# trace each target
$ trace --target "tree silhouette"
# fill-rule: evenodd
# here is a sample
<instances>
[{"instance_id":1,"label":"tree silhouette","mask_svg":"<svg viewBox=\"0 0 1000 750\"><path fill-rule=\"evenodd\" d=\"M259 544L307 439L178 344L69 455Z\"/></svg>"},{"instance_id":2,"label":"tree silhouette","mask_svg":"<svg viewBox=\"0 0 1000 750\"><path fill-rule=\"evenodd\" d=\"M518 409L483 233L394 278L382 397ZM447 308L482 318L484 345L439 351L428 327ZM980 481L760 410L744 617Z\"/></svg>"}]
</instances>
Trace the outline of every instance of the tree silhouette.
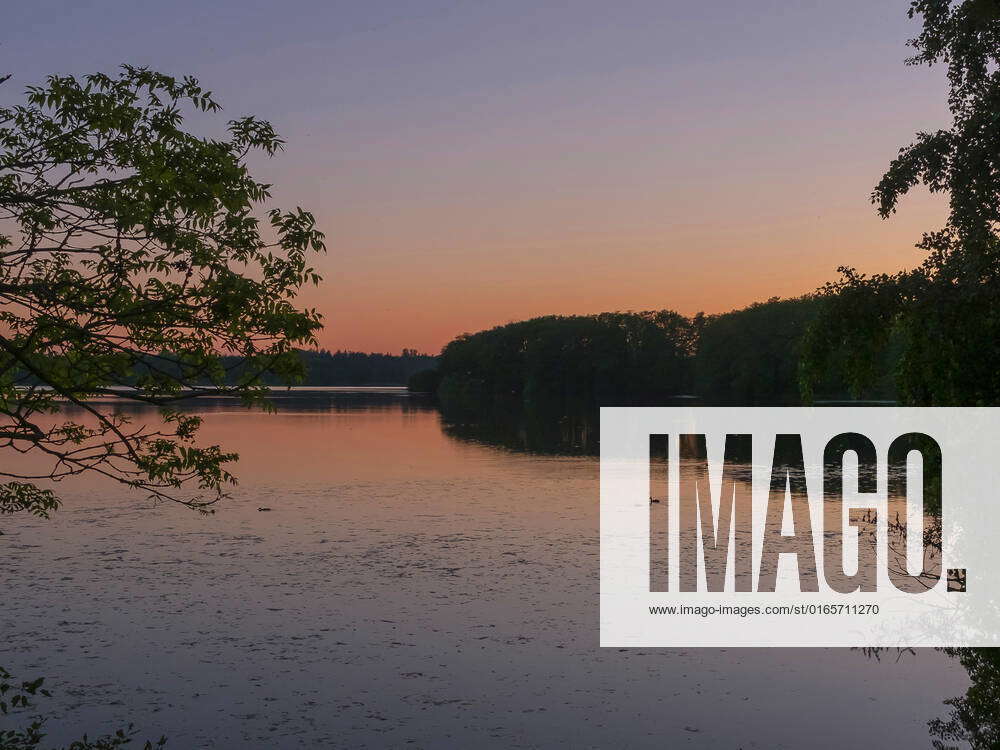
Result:
<instances>
[{"instance_id":1,"label":"tree silhouette","mask_svg":"<svg viewBox=\"0 0 1000 750\"><path fill-rule=\"evenodd\" d=\"M914 142L901 150L873 191L872 200L883 219L895 213L902 197L917 185L948 195L949 213L944 228L925 233L918 246L927 253L922 266L910 271L868 277L849 268L841 268L842 279L823 288L824 305L803 347L802 387L807 399L825 370L838 359L846 360L849 379L856 390L871 383L881 354L894 338L900 346L896 375L899 396L905 403L933 405L985 405L1000 399L1000 309L1000 236L996 233L1000 215L1000 69L1000 8L994 0L914 0L908 14L922 21L922 32L908 44L916 51L909 65L947 65L951 128L918 133Z\"/></svg>"},{"instance_id":2,"label":"tree silhouette","mask_svg":"<svg viewBox=\"0 0 1000 750\"><path fill-rule=\"evenodd\" d=\"M25 105L0 110L0 447L42 457L48 469L20 472L9 463L0 468L0 512L29 511L43 516L58 505L58 497L35 482L88 472L101 474L158 497L204 509L233 478L226 467L236 455L195 442L200 420L175 408L178 401L221 390L251 404L264 404L263 370L293 379L303 368L293 346L314 344L321 316L293 304L301 286L320 281L307 258L325 247L310 212L269 209L263 222L254 211L269 197L269 186L251 178L244 160L253 150L272 155L284 145L269 123L249 116L229 121L226 139L199 137L183 128L186 113L218 111L220 105L192 77L178 79L142 68L123 66L117 75L50 76L44 85L28 87ZM136 425L93 398L109 395L162 407L162 418L153 426ZM242 369L235 383L227 381L223 356L237 357ZM189 484L198 488L193 496L178 491ZM67 405L85 417L66 418Z\"/></svg>"}]
</instances>

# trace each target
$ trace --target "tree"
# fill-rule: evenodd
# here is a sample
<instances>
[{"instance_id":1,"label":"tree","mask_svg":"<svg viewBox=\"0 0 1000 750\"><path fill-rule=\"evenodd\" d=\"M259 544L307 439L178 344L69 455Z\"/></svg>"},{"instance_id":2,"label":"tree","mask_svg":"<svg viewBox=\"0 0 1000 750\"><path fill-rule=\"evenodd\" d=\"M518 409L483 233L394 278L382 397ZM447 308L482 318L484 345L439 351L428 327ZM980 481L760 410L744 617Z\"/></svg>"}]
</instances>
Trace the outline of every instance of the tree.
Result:
<instances>
[{"instance_id":1,"label":"tree","mask_svg":"<svg viewBox=\"0 0 1000 750\"><path fill-rule=\"evenodd\" d=\"M594 409L600 404L658 400L688 393L691 385L691 360L697 336L695 323L671 310L602 314L585 316L545 316L460 336L445 346L439 359L440 386L436 391L447 412L518 408L568 413Z\"/></svg>"},{"instance_id":2,"label":"tree","mask_svg":"<svg viewBox=\"0 0 1000 750\"><path fill-rule=\"evenodd\" d=\"M234 479L227 467L237 455L196 442L200 419L176 408L182 400L219 392L237 396L247 404L266 405L265 370L292 380L302 373L295 345L313 345L321 320L316 311L294 306L300 288L321 279L309 264L309 255L325 248L310 212L272 209L258 216L270 186L252 179L245 161L252 151L273 155L284 145L269 123L249 116L230 121L224 139L200 137L184 129L185 114L220 110L212 95L190 77L178 79L142 68L123 65L118 75L50 76L44 85L27 88L25 105L0 109L0 446L44 459L47 469L21 471L7 463L0 468L0 512L27 511L44 516L59 504L52 491L35 483L88 472L104 475L154 496L205 510ZM161 420L150 426L136 424L94 398L108 395L161 407ZM242 366L236 383L227 383L223 357L237 357Z\"/></svg>"},{"instance_id":3,"label":"tree","mask_svg":"<svg viewBox=\"0 0 1000 750\"><path fill-rule=\"evenodd\" d=\"M695 359L695 392L707 401L737 404L794 403L798 396L798 365L802 338L817 309L816 301L811 295L792 299L774 298L726 313L706 317L700 331ZM835 391L835 383L829 381L822 383L826 392Z\"/></svg>"},{"instance_id":4,"label":"tree","mask_svg":"<svg viewBox=\"0 0 1000 750\"><path fill-rule=\"evenodd\" d=\"M943 229L926 233L918 245L928 255L916 270L868 277L843 267L841 280L822 289L825 304L807 339L801 379L806 397L825 369L843 356L855 390L871 383L880 354L894 337L901 348L896 373L898 395L905 403L933 405L986 405L1000 400L1000 241L1000 68L1000 5L994 0L913 0L908 15L922 20L922 32L908 44L917 52L907 62L911 65L946 64L948 72L951 128L917 134L915 142L901 150L873 191L872 200L883 219L894 214L902 197L918 184L948 195L950 213Z\"/></svg>"},{"instance_id":5,"label":"tree","mask_svg":"<svg viewBox=\"0 0 1000 750\"><path fill-rule=\"evenodd\" d=\"M955 743L966 744L974 750L992 750L1000 745L1000 719L996 708L1000 705L1000 650L993 648L968 648L964 649L942 649L950 656L958 658L969 675L970 685L965 694L944 701L950 708L948 719L934 719L929 724L934 749L941 750L958 747Z\"/></svg>"}]
</instances>

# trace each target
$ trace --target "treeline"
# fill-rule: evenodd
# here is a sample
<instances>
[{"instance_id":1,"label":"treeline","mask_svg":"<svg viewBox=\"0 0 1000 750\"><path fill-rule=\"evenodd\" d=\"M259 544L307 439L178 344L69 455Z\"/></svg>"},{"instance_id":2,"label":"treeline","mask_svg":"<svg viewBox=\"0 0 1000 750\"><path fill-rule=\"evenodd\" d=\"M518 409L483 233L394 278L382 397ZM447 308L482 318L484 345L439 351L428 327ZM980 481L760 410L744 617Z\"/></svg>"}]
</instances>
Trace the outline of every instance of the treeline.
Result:
<instances>
[{"instance_id":1,"label":"treeline","mask_svg":"<svg viewBox=\"0 0 1000 750\"><path fill-rule=\"evenodd\" d=\"M409 383L412 390L435 391L444 408L452 410L481 411L499 405L572 412L600 405L661 404L685 397L695 397L706 403L741 404L791 404L800 402L799 365L803 340L823 301L815 296L788 299L776 298L725 314L687 317L671 311L540 317L458 337L444 348L435 369L417 374ZM849 399L849 389L834 368L815 391L818 398ZM885 398L892 396L887 375L866 396Z\"/></svg>"},{"instance_id":2,"label":"treeline","mask_svg":"<svg viewBox=\"0 0 1000 750\"><path fill-rule=\"evenodd\" d=\"M368 353L347 351L303 350L298 353L306 368L305 380L295 385L308 386L405 386L414 374L435 367L437 358L411 349L404 349L400 355L384 353ZM227 369L229 382L236 383L244 369L238 357L224 357L223 366ZM266 372L262 378L268 385L287 385L281 379Z\"/></svg>"},{"instance_id":3,"label":"treeline","mask_svg":"<svg viewBox=\"0 0 1000 750\"><path fill-rule=\"evenodd\" d=\"M405 386L415 374L436 366L437 357L405 348L400 355L346 351L302 350L295 352L304 365L305 377L301 382L291 382L281 373L265 371L259 379L269 386ZM193 385L234 385L247 381L248 375L257 373L262 364L258 362L251 367L239 356L222 356L217 363L223 370L211 376L185 368L177 356L164 352L157 356L136 355L128 367L101 381L95 379L94 386L136 386L152 376L169 377ZM38 385L41 381L22 368L8 374L16 385ZM72 367L72 362L64 361L61 367Z\"/></svg>"},{"instance_id":4,"label":"treeline","mask_svg":"<svg viewBox=\"0 0 1000 750\"><path fill-rule=\"evenodd\" d=\"M517 402L532 410L559 404L571 408L624 399L654 399L674 394L689 387L691 353L697 335L692 321L675 313L666 311L639 313L606 313L597 315L564 317L550 316L514 323L458 338L444 347L438 362L439 384L436 392L444 405L476 410L491 402Z\"/></svg>"},{"instance_id":5,"label":"treeline","mask_svg":"<svg viewBox=\"0 0 1000 750\"><path fill-rule=\"evenodd\" d=\"M806 295L798 298L781 299L776 297L732 312L705 317L694 356L694 394L707 401L729 404L798 404L802 398L803 355L810 336L815 334L816 325L829 303L823 296ZM872 379L866 387L858 388L845 374L840 358L832 357L825 369L809 387L812 397L819 400L895 399L895 391L892 374L898 348L893 338L872 361Z\"/></svg>"}]
</instances>

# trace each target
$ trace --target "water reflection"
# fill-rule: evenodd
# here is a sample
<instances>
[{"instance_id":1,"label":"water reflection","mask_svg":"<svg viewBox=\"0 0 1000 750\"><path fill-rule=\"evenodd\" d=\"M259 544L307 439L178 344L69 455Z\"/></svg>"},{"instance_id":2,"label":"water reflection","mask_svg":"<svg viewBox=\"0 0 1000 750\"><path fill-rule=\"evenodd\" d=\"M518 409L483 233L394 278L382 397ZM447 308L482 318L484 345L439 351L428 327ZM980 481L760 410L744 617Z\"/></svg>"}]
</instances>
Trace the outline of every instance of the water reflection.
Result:
<instances>
[{"instance_id":1,"label":"water reflection","mask_svg":"<svg viewBox=\"0 0 1000 750\"><path fill-rule=\"evenodd\" d=\"M139 501L113 486L64 482L65 507L50 520L0 518L5 565L0 659L21 674L53 675L60 708L50 729L52 742L109 724L133 721L151 734L167 733L175 747L548 747L759 747L927 746L927 718L940 715L941 697L963 692L969 680L958 662L926 650L901 663L876 663L835 650L767 649L712 650L598 649L598 591L596 419L556 428L505 430L509 445L468 423L457 433L428 402L397 392L277 394L279 412L271 415L248 411L226 399L200 403L206 439L239 451L241 485L211 518ZM135 419L155 419L155 411L137 409Z\"/></svg>"},{"instance_id":2,"label":"water reflection","mask_svg":"<svg viewBox=\"0 0 1000 750\"><path fill-rule=\"evenodd\" d=\"M436 413L437 407L431 398L423 394L412 394L402 387L370 387L360 388L338 387L296 387L272 390L269 399L280 413L341 412L397 412L405 414L420 412ZM208 414L231 412L259 413L259 409L251 409L243 405L237 397L206 394L180 404L185 410ZM103 404L120 413L141 415L147 417L156 412L148 404L111 397L102 397L90 401L95 404ZM64 407L64 413L75 417L85 414L84 410L67 403Z\"/></svg>"},{"instance_id":3,"label":"water reflection","mask_svg":"<svg viewBox=\"0 0 1000 750\"><path fill-rule=\"evenodd\" d=\"M966 670L971 683L965 693L943 700L944 705L949 707L946 715L932 718L927 723L932 747L936 750L957 750L968 747L974 750L995 750L1000 747L1000 649L990 648L944 648L938 650L959 663ZM900 663L917 655L918 651L914 649L865 648L859 650L872 660Z\"/></svg>"},{"instance_id":4,"label":"water reflection","mask_svg":"<svg viewBox=\"0 0 1000 750\"><path fill-rule=\"evenodd\" d=\"M985 648L968 648L964 649L945 649L946 653L958 660L968 673L972 684L965 694L944 701L950 708L949 716L929 721L931 735L935 738L934 747L943 750L968 745L976 750L993 750L1000 747L1000 650Z\"/></svg>"},{"instance_id":5,"label":"water reflection","mask_svg":"<svg viewBox=\"0 0 1000 750\"><path fill-rule=\"evenodd\" d=\"M570 455L597 455L599 451L598 429L599 413L594 410L568 414L560 411L527 410L519 403L478 413L442 410L444 433L457 439L497 446L510 450L541 454ZM994 750L1000 747L1000 651L984 648L940 649L963 666L972 683L966 693L943 701L950 708L947 717L931 718L927 721L932 747L942 750L969 746L977 750ZM650 526L651 530L651 591L666 591L666 548L663 544L667 507L654 482L651 486ZM888 549L890 569L905 576L907 535L904 521L906 514L905 495L889 494L889 537ZM923 534L925 545L924 585L933 586L941 572L940 549L940 515L924 515ZM731 477L747 486L752 480L752 454L747 443L735 443L729 457L734 462ZM787 444L777 444L773 465L788 476L794 486L805 477L796 461L801 457ZM868 516L859 525L863 553L875 554L875 517ZM860 480L871 492L876 478L874 467L861 466L858 475ZM682 466L681 475L705 481L704 467ZM874 566L861 567L861 585L871 585L875 576ZM826 473L837 482L842 467L828 460L825 465ZM707 459L704 443L700 443L686 451L695 458ZM889 468L890 483L899 486L900 472L905 473L905 468ZM792 503L804 498L792 491ZM828 522L839 522L839 517L829 516ZM807 569L806 575L816 575L815 569ZM877 654L879 650L866 650L870 654ZM687 400L679 405L692 405Z\"/></svg>"},{"instance_id":6,"label":"water reflection","mask_svg":"<svg viewBox=\"0 0 1000 750\"><path fill-rule=\"evenodd\" d=\"M578 456L596 456L599 452L598 428L599 424L599 412L593 410L567 413L561 411L527 410L510 405L495 405L488 410L476 413L446 409L442 410L442 423L445 434L458 439L502 447L509 450L540 454Z\"/></svg>"}]
</instances>

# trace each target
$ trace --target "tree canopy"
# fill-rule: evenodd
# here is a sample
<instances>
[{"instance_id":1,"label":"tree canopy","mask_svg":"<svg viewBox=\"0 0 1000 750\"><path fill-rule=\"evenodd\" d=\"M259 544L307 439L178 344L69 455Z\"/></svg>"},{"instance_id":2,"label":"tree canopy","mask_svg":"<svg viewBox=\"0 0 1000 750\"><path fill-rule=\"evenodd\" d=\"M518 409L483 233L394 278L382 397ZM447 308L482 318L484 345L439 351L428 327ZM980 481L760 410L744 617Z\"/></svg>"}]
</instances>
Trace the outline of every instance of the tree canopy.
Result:
<instances>
[{"instance_id":1,"label":"tree canopy","mask_svg":"<svg viewBox=\"0 0 1000 750\"><path fill-rule=\"evenodd\" d=\"M712 402L733 403L795 403L798 399L798 367L801 340L807 326L816 313L817 304L813 296L793 299L774 298L742 309L707 317L700 331L695 362L696 394Z\"/></svg>"},{"instance_id":2,"label":"tree canopy","mask_svg":"<svg viewBox=\"0 0 1000 750\"><path fill-rule=\"evenodd\" d=\"M123 66L117 75L50 76L43 85L27 87L25 104L0 109L0 446L40 457L47 469L22 471L9 462L0 467L0 513L24 510L44 515L59 503L51 488L39 483L94 471L151 494L201 508L213 502L233 478L226 466L237 456L196 440L200 420L177 409L181 400L209 392L234 394L248 404L266 404L265 370L293 380L303 368L295 346L313 346L321 320L316 311L295 306L299 289L320 280L309 259L325 245L309 211L264 208L271 187L251 177L245 159L253 151L274 155L284 145L269 123L249 116L228 121L224 138L199 137L184 128L186 115L218 112L219 104L194 78L173 78L141 67ZM95 398L109 395L160 406L162 418L153 426L139 425ZM229 382L226 356L241 362L238 381Z\"/></svg>"},{"instance_id":3,"label":"tree canopy","mask_svg":"<svg viewBox=\"0 0 1000 750\"><path fill-rule=\"evenodd\" d=\"M672 311L634 313L605 313L587 316L546 316L457 337L444 348L439 359L440 385L437 392L447 410L480 410L498 404L556 411L586 408L598 403L624 402L685 394L691 389L690 359L697 338L692 321Z\"/></svg>"},{"instance_id":4,"label":"tree canopy","mask_svg":"<svg viewBox=\"0 0 1000 750\"><path fill-rule=\"evenodd\" d=\"M951 128L917 133L915 141L901 150L873 191L872 200L883 219L895 213L902 198L917 185L948 196L949 212L944 228L925 233L918 245L926 254L923 264L914 270L868 277L850 268L841 268L842 279L824 288L825 305L804 346L802 381L806 397L830 363L843 359L855 390L870 384L876 372L875 364L894 337L901 347L895 372L899 397L906 403L932 405L986 405L1000 399L1000 308L1000 237L996 231L1000 217L1000 7L995 0L913 0L908 15L921 21L921 33L908 43L916 52L907 62L911 65L946 65L949 85L948 104L952 119Z\"/></svg>"}]
</instances>

